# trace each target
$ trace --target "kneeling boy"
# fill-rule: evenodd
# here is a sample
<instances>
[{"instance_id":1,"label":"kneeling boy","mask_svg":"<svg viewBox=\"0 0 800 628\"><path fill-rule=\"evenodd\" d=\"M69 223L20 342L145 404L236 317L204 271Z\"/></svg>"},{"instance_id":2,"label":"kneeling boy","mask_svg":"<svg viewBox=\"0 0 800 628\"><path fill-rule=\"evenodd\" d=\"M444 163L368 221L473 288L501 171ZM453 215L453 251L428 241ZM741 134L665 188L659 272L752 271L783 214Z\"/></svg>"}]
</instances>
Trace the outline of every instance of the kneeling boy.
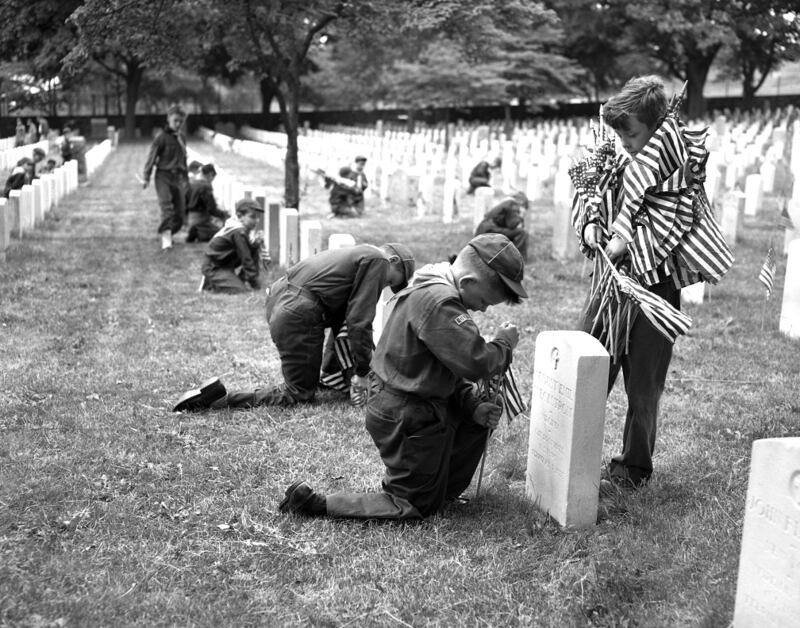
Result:
<instances>
[{"instance_id":1,"label":"kneeling boy","mask_svg":"<svg viewBox=\"0 0 800 628\"><path fill-rule=\"evenodd\" d=\"M419 519L437 513L448 500L455 499L468 487L481 458L488 434L498 423L502 407L476 397L472 383L507 369L519 337L516 325L504 323L493 341L486 342L467 310L484 311L490 306L505 302L517 303L527 295L521 284L525 265L517 248L502 234L485 234L474 237L452 262L428 265L417 272L411 285L396 295L396 302L372 359L372 393L367 403L366 426L386 466L381 493L333 493L325 497L313 491L307 483L299 481L289 486L278 510L313 516L398 520Z\"/></svg>"}]
</instances>

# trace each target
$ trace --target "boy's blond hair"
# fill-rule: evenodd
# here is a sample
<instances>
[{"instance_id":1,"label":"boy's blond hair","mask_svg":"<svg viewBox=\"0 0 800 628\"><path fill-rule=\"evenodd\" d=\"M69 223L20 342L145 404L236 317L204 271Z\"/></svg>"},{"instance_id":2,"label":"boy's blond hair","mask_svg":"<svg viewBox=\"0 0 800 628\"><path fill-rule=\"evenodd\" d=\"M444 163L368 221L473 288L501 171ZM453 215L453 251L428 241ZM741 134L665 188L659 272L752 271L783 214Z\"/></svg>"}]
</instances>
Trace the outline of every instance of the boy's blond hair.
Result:
<instances>
[{"instance_id":1,"label":"boy's blond hair","mask_svg":"<svg viewBox=\"0 0 800 628\"><path fill-rule=\"evenodd\" d=\"M630 79L616 95L610 98L604 107L603 111L605 122L615 130L623 130L627 128L629 118L634 117L651 129L656 127L666 113L668 104L663 83L659 77L654 75L647 75Z\"/></svg>"}]
</instances>

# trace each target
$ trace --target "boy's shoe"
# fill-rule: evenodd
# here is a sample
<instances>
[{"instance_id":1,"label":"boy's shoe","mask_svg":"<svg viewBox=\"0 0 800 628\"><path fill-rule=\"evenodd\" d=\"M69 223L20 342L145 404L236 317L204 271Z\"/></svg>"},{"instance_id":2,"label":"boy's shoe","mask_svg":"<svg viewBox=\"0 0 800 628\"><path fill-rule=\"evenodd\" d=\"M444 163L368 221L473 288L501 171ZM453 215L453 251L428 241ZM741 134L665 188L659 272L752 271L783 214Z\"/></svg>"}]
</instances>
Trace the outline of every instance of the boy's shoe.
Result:
<instances>
[{"instance_id":1,"label":"boy's shoe","mask_svg":"<svg viewBox=\"0 0 800 628\"><path fill-rule=\"evenodd\" d=\"M161 249L164 250L171 249L173 244L172 232L168 231L164 231L160 233L161 237Z\"/></svg>"},{"instance_id":2,"label":"boy's shoe","mask_svg":"<svg viewBox=\"0 0 800 628\"><path fill-rule=\"evenodd\" d=\"M210 408L214 402L224 397L227 393L226 389L218 377L214 377L203 382L199 388L190 390L183 394L172 410L173 412L190 411L195 411Z\"/></svg>"},{"instance_id":3,"label":"boy's shoe","mask_svg":"<svg viewBox=\"0 0 800 628\"><path fill-rule=\"evenodd\" d=\"M284 513L291 513L312 516L317 516L324 515L326 510L326 501L324 497L315 493L307 482L299 480L294 482L286 489L284 498L280 503L278 507L279 512Z\"/></svg>"}]
</instances>

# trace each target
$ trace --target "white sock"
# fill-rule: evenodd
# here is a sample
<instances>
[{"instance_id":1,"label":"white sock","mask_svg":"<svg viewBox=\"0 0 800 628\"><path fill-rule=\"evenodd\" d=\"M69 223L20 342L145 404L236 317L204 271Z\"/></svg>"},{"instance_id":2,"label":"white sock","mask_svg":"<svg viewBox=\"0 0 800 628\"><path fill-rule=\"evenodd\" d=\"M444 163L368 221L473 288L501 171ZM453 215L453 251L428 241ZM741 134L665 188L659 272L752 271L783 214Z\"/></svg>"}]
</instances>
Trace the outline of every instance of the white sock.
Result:
<instances>
[{"instance_id":1,"label":"white sock","mask_svg":"<svg viewBox=\"0 0 800 628\"><path fill-rule=\"evenodd\" d=\"M163 249L172 248L172 233L169 231L162 231L161 234L161 248Z\"/></svg>"}]
</instances>

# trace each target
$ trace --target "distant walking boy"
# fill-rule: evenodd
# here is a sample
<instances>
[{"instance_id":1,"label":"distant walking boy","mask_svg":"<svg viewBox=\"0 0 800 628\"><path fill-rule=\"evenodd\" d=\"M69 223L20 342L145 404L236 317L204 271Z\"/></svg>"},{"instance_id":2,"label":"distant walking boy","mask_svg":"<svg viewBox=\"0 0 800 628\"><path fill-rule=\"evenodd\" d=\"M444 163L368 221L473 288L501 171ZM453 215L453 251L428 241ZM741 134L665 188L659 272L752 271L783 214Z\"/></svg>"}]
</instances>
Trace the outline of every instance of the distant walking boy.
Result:
<instances>
[{"instance_id":1,"label":"distant walking boy","mask_svg":"<svg viewBox=\"0 0 800 628\"><path fill-rule=\"evenodd\" d=\"M328 328L335 336L346 323L349 347L354 365L350 385L351 399L356 400L363 396L373 348L372 323L375 317L377 301L385 287L390 286L395 292L404 287L414 273L415 263L411 251L400 243L388 243L379 247L367 244L321 252L292 266L285 276L273 283L267 301L267 318L272 339L280 355L283 383L277 386L227 394L215 400L200 396L181 399L173 411L229 407L251 407L265 405L287 406L313 400L319 383L325 332Z\"/></svg>"},{"instance_id":2,"label":"distant walking boy","mask_svg":"<svg viewBox=\"0 0 800 628\"><path fill-rule=\"evenodd\" d=\"M144 169L143 188L148 188L153 167L155 170L155 187L161 212L161 222L158 228L161 238L162 249L172 248L174 234L180 230L183 224L185 215L185 200L188 183L187 174L187 166L186 143L182 133L182 128L186 118L184 110L179 105L172 105L167 112L167 126L153 140Z\"/></svg>"},{"instance_id":3,"label":"distant walking boy","mask_svg":"<svg viewBox=\"0 0 800 628\"><path fill-rule=\"evenodd\" d=\"M605 121L615 130L628 156L618 156L614 166L618 184L612 192L615 198L608 206L578 205L572 219L583 250L590 257L601 247L613 263L621 263L640 284L675 308L680 310L680 288L699 281L717 282L730 266L732 257L707 206L702 188L704 157L704 134L684 130L675 118L667 119L668 104L661 80L653 75L633 78L604 107ZM627 350L610 366L608 388L610 393L621 368L628 401L622 452L610 461L605 481L623 488L638 488L647 483L652 475L659 404L672 354L672 343L651 324L643 314L635 315L629 329ZM594 312L587 307L580 327L592 334ZM689 226L681 227L681 215L688 216ZM595 328L594 332L599 338L604 330Z\"/></svg>"},{"instance_id":4,"label":"distant walking boy","mask_svg":"<svg viewBox=\"0 0 800 628\"><path fill-rule=\"evenodd\" d=\"M235 207L235 217L229 218L223 227L213 236L208 244L202 269L204 280L202 289L226 293L241 293L260 288L258 260L258 255L261 245L261 238L251 240L250 234L258 223L259 213L263 213L261 206L255 201L245 199L238 201Z\"/></svg>"},{"instance_id":5,"label":"distant walking boy","mask_svg":"<svg viewBox=\"0 0 800 628\"><path fill-rule=\"evenodd\" d=\"M472 383L499 373L508 368L519 337L516 325L504 323L493 340L485 341L468 311L484 311L490 306L505 302L517 302L528 295L521 284L525 265L517 248L501 234L485 234L474 237L453 261L429 265L417 272L411 285L399 293L372 360L371 394L367 402L366 426L386 467L381 492L361 493L336 492L327 496L314 492L306 482L296 481L288 487L278 510L306 515L369 519L404 520L425 518L441 510L447 501L456 499L468 487L481 458L489 431L498 425L502 406L476 397Z\"/></svg>"}]
</instances>

